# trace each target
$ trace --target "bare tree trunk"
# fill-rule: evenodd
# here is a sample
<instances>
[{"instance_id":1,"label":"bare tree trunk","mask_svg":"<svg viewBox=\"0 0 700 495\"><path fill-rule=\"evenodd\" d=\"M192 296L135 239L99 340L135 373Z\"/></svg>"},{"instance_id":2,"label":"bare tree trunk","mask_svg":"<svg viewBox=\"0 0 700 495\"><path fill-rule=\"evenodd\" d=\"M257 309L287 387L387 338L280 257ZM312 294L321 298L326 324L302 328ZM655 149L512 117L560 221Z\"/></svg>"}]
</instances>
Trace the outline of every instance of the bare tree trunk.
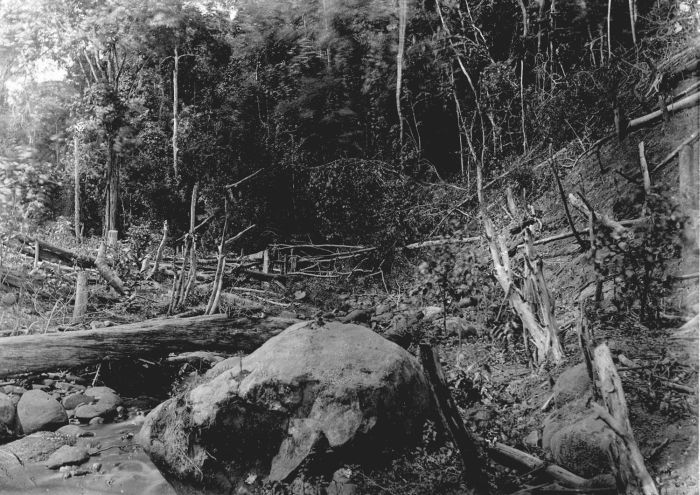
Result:
<instances>
[{"instance_id":1,"label":"bare tree trunk","mask_svg":"<svg viewBox=\"0 0 700 495\"><path fill-rule=\"evenodd\" d=\"M228 223L228 201L225 197L224 208L224 223L222 231L221 241L218 250L217 266L212 287L212 291L204 314L211 315L218 309L218 307L226 262L226 239ZM269 254L267 250L265 250L264 259L264 264L266 259L269 266Z\"/></svg>"},{"instance_id":2,"label":"bare tree trunk","mask_svg":"<svg viewBox=\"0 0 700 495\"><path fill-rule=\"evenodd\" d=\"M396 103L397 114L399 122L399 135L401 147L403 146L403 140L404 124L401 107L401 91L402 81L403 61L405 46L405 38L407 19L407 6L408 0L398 0L398 15L399 19L398 42L398 49L396 62L397 66L397 76L395 97Z\"/></svg>"},{"instance_id":3,"label":"bare tree trunk","mask_svg":"<svg viewBox=\"0 0 700 495\"><path fill-rule=\"evenodd\" d=\"M521 128L523 139L523 154L527 153L528 146L528 142L526 130L526 121L524 91L524 59L521 59L520 64L520 92L521 114Z\"/></svg>"},{"instance_id":4,"label":"bare tree trunk","mask_svg":"<svg viewBox=\"0 0 700 495\"><path fill-rule=\"evenodd\" d=\"M79 156L79 139L77 129L74 135L74 190L74 229L75 235L79 242L82 242L80 207L80 179Z\"/></svg>"},{"instance_id":5,"label":"bare tree trunk","mask_svg":"<svg viewBox=\"0 0 700 495\"><path fill-rule=\"evenodd\" d=\"M637 11L636 0L629 0L629 8L630 24L633 42L635 48L637 47L636 24L637 15Z\"/></svg>"},{"instance_id":6,"label":"bare tree trunk","mask_svg":"<svg viewBox=\"0 0 700 495\"><path fill-rule=\"evenodd\" d=\"M608 0L607 13L607 31L608 53L608 61L612 60L611 59L612 46L611 35L611 16L612 0Z\"/></svg>"},{"instance_id":7,"label":"bare tree trunk","mask_svg":"<svg viewBox=\"0 0 700 495\"><path fill-rule=\"evenodd\" d=\"M527 153L528 143L526 131L525 98L524 100L524 79L525 49L523 49L523 54L521 55L520 66L520 93L521 115L521 128L523 139L523 154ZM529 32L529 27L527 9L523 0L518 0L518 3L521 9L523 25L523 44L526 43Z\"/></svg>"},{"instance_id":8,"label":"bare tree trunk","mask_svg":"<svg viewBox=\"0 0 700 495\"><path fill-rule=\"evenodd\" d=\"M107 175L106 194L104 230L104 236L111 230L118 230L117 223L117 214L119 190L119 177L118 162L114 154L114 143L112 138L108 136L107 151Z\"/></svg>"},{"instance_id":9,"label":"bare tree trunk","mask_svg":"<svg viewBox=\"0 0 700 495\"><path fill-rule=\"evenodd\" d=\"M190 254L190 269L187 284L183 292L179 301L180 306L184 304L196 278L197 263L196 250L195 230L196 212L196 205L198 193L198 183L195 183L192 193L190 213L190 229L189 233L192 244Z\"/></svg>"},{"instance_id":10,"label":"bare tree trunk","mask_svg":"<svg viewBox=\"0 0 700 495\"><path fill-rule=\"evenodd\" d=\"M176 179L178 175L178 82L179 62L178 49L176 45L174 52L173 84L173 133L172 137L173 159L173 168Z\"/></svg>"}]
</instances>

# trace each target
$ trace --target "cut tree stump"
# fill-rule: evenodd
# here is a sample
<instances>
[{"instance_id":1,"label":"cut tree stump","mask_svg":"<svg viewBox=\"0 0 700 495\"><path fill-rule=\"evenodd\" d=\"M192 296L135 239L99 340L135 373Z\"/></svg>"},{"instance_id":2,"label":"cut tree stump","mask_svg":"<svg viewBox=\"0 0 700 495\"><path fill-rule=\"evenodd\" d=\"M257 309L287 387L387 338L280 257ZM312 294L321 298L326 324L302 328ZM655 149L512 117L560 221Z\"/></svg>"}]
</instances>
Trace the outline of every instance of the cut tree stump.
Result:
<instances>
[{"instance_id":1,"label":"cut tree stump","mask_svg":"<svg viewBox=\"0 0 700 495\"><path fill-rule=\"evenodd\" d=\"M105 359L115 360L142 357L158 358L172 352L183 352L201 350L226 352L230 353L239 352L250 353L269 339L300 320L287 318L269 317L260 320L247 318L232 319L223 314L188 318L157 319L100 329L10 337L3 338L0 347L0 378L16 374L79 367L98 363Z\"/></svg>"}]
</instances>

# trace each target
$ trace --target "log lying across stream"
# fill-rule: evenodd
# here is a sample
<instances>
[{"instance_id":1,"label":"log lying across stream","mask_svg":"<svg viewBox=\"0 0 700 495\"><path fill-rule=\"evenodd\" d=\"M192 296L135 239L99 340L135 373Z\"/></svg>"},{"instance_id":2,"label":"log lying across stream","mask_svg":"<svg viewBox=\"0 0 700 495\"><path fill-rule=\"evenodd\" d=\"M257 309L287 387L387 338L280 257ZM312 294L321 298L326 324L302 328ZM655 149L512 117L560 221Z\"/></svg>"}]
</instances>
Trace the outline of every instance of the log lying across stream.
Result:
<instances>
[{"instance_id":1,"label":"log lying across stream","mask_svg":"<svg viewBox=\"0 0 700 495\"><path fill-rule=\"evenodd\" d=\"M93 330L82 330L48 334L7 337L0 340L0 378L15 374L80 367L98 363L105 359L115 360L142 357L160 357L172 352L183 352L200 350L250 353L269 339L298 321L290 318L268 317L262 319L242 318L231 318L221 315L180 318L157 319Z\"/></svg>"}]
</instances>

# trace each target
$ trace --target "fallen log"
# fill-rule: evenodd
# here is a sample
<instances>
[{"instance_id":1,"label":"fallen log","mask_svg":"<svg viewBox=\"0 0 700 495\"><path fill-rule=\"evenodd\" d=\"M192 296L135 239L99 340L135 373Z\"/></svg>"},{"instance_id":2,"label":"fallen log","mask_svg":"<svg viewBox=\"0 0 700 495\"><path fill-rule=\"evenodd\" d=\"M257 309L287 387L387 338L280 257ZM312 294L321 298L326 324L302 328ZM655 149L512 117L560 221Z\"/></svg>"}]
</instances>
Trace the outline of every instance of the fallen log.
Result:
<instances>
[{"instance_id":1,"label":"fallen log","mask_svg":"<svg viewBox=\"0 0 700 495\"><path fill-rule=\"evenodd\" d=\"M607 345L601 343L594 351L593 363L599 386L599 391L605 405L605 408L594 402L593 407L600 417L617 435L615 444L611 451L612 467L615 473L619 488L624 486L624 493L629 494L658 495L658 490L644 463L644 459L636 442L629 418L628 409L621 381Z\"/></svg>"},{"instance_id":2,"label":"fallen log","mask_svg":"<svg viewBox=\"0 0 700 495\"><path fill-rule=\"evenodd\" d=\"M80 367L98 363L105 359L114 360L132 358L156 358L170 353L203 350L233 353L238 352L250 353L268 340L299 320L287 318L269 317L262 319L242 318L232 319L224 315L215 315L186 318L173 318L157 319L94 330L85 330L39 335L31 335L3 338L0 347L0 378L21 373Z\"/></svg>"},{"instance_id":3,"label":"fallen log","mask_svg":"<svg viewBox=\"0 0 700 495\"><path fill-rule=\"evenodd\" d=\"M450 238L429 240L421 242L412 243L405 246L404 249L412 250L413 249L419 249L425 247L439 246L440 245L465 243L478 242L482 240L482 236L476 236L474 237Z\"/></svg>"},{"instance_id":4,"label":"fallen log","mask_svg":"<svg viewBox=\"0 0 700 495\"><path fill-rule=\"evenodd\" d=\"M106 247L104 241L99 246L97 258L95 260L95 266L100 275L115 291L121 295L126 295L127 292L123 283L115 271L111 269L107 263L105 255Z\"/></svg>"},{"instance_id":5,"label":"fallen log","mask_svg":"<svg viewBox=\"0 0 700 495\"><path fill-rule=\"evenodd\" d=\"M695 93L685 97L672 104L667 106L668 113L673 113L696 106L700 103L700 91L699 93ZM663 116L662 110L657 110L644 116L630 120L626 128L628 133L635 129L651 123L659 119Z\"/></svg>"},{"instance_id":6,"label":"fallen log","mask_svg":"<svg viewBox=\"0 0 700 495\"><path fill-rule=\"evenodd\" d=\"M91 257L77 254L65 249L58 247L37 239L21 234L16 234L12 237L21 244L21 251L25 254L35 257L35 250L34 246L38 245L39 249L39 256L40 260L50 261L75 265L81 268L96 268L95 259Z\"/></svg>"},{"instance_id":7,"label":"fallen log","mask_svg":"<svg viewBox=\"0 0 700 495\"><path fill-rule=\"evenodd\" d=\"M567 486L574 488L583 488L591 485L590 481L575 474L555 464L548 463L536 457L500 442L497 442L488 448L490 456L503 457L521 466L530 471L541 469L551 478Z\"/></svg>"}]
</instances>

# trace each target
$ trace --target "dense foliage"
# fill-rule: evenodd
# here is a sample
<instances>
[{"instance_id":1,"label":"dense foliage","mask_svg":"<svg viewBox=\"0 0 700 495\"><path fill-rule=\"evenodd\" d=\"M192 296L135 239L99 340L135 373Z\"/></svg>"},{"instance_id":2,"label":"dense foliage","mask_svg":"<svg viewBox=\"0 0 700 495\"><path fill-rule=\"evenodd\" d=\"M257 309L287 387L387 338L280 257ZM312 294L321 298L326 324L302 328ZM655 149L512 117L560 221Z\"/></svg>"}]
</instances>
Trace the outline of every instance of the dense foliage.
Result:
<instances>
[{"instance_id":1,"label":"dense foliage","mask_svg":"<svg viewBox=\"0 0 700 495\"><path fill-rule=\"evenodd\" d=\"M472 192L477 162L488 178L502 173L515 156L537 151L535 143L554 144L595 137L613 122L612 106L621 102L631 111L652 104L649 89L655 74L653 59L686 35L692 24L673 2L637 2L636 40L631 34L627 2L613 2L609 20L606 2L442 1L335 0L295 1L254 0L194 2L182 0L6 0L0 6L0 148L6 156L16 146L30 146L42 160L36 177L55 176L59 187L48 214L71 216L73 167L81 171L82 217L86 233L168 220L179 230L186 228L190 193L196 181L202 193L199 210L203 215L222 207L225 186L261 168L265 172L231 196L234 228L258 224L258 239L299 237L361 243L399 244L431 231L440 219L423 217L410 206L424 202L415 183L457 181ZM677 20L674 32L668 31L668 17Z\"/></svg>"}]
</instances>

